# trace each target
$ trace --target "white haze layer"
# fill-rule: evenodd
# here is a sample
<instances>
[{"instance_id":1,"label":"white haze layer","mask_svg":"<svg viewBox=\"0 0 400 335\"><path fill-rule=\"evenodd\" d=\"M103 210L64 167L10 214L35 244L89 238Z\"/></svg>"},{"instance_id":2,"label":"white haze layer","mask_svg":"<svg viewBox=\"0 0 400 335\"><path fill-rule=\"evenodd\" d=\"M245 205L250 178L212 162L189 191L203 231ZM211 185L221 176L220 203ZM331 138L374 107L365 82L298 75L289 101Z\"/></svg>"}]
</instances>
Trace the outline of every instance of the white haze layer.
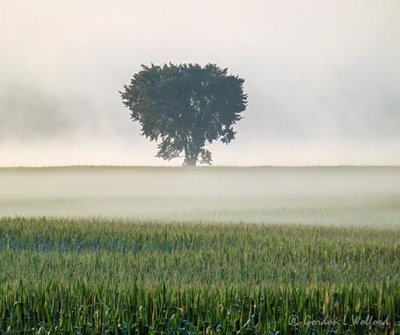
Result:
<instances>
[{"instance_id":1,"label":"white haze layer","mask_svg":"<svg viewBox=\"0 0 400 335\"><path fill-rule=\"evenodd\" d=\"M216 165L400 165L400 19L400 1L331 0L277 1L206 0L198 1L174 0L124 1L70 0L66 1L40 0L0 1L0 166L91 165L180 165L182 158L167 163L155 158L156 146L141 136L139 126L131 122L118 93L142 64L185 63L215 63L244 78L249 103L243 119L237 125L237 138L229 146L214 144L210 146Z\"/></svg>"},{"instance_id":2,"label":"white haze layer","mask_svg":"<svg viewBox=\"0 0 400 335\"><path fill-rule=\"evenodd\" d=\"M399 228L400 216L400 168L389 167L283 168L164 168L134 168L78 167L76 168L0 169L0 216L105 217L115 219L175 221L238 223L297 224L363 226L382 228Z\"/></svg>"}]
</instances>

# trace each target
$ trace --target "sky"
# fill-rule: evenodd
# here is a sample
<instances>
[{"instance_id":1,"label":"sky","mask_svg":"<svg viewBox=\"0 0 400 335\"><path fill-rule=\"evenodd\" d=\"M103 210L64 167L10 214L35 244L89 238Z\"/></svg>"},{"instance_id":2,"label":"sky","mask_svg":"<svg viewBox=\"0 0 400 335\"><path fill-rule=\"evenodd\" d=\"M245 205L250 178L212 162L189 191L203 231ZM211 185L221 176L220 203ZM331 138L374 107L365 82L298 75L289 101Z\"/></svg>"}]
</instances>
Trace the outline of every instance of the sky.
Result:
<instances>
[{"instance_id":1,"label":"sky","mask_svg":"<svg viewBox=\"0 0 400 335\"><path fill-rule=\"evenodd\" d=\"M213 152L214 165L279 165L292 166L325 165L400 165L400 1L316 0L289 1L251 0L168 0L127 1L83 0L0 0L0 166L107 165L181 165L182 159L164 161L155 157L157 145L140 135L140 126L132 122L118 92L144 64L185 63L214 63L245 79L244 89L248 96L248 106L236 128L236 139L229 144L214 143L206 147Z\"/></svg>"}]
</instances>

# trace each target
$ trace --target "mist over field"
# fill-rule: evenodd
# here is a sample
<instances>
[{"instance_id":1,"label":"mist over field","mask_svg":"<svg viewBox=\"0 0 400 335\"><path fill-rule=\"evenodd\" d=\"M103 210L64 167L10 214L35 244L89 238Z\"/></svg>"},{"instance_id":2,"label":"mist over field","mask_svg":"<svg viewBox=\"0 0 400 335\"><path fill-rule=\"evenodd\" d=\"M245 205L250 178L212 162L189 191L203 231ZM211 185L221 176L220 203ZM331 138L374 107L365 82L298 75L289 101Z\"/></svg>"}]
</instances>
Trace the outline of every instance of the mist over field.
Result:
<instances>
[{"instance_id":1,"label":"mist over field","mask_svg":"<svg viewBox=\"0 0 400 335\"><path fill-rule=\"evenodd\" d=\"M110 218L188 222L255 223L281 223L327 225L367 226L379 228L398 227L400 216L400 168L197 168L193 169L171 168L78 168L21 169L0 169L0 216L104 217Z\"/></svg>"},{"instance_id":2,"label":"mist over field","mask_svg":"<svg viewBox=\"0 0 400 335\"><path fill-rule=\"evenodd\" d=\"M236 125L237 137L229 146L214 144L210 146L215 165L400 165L400 96L397 91L400 86L400 43L400 2L396 1L228 1L130 1L120 0L109 2L86 0L80 1L16 0L0 2L0 166L98 165L181 165L181 159L166 162L154 157L157 146L141 136L139 126L131 122L118 93L142 64L185 63L215 63L244 78L249 103L243 119Z\"/></svg>"},{"instance_id":3,"label":"mist over field","mask_svg":"<svg viewBox=\"0 0 400 335\"><path fill-rule=\"evenodd\" d=\"M6 0L0 2L0 334L266 335L293 334L400 334L400 0L197 0L113 0ZM213 166L193 166L211 162ZM217 137L221 142L207 143ZM145 135L160 142L150 142Z\"/></svg>"}]
</instances>

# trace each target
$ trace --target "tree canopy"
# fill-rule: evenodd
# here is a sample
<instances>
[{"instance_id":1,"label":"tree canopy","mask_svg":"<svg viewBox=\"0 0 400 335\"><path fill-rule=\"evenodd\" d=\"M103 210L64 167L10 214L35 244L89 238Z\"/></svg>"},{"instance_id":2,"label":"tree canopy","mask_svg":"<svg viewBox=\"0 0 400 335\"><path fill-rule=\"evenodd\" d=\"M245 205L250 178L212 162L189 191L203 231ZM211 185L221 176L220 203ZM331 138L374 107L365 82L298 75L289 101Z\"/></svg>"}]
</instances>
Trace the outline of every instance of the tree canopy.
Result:
<instances>
[{"instance_id":1,"label":"tree canopy","mask_svg":"<svg viewBox=\"0 0 400 335\"><path fill-rule=\"evenodd\" d=\"M142 65L142 69L132 77L129 85L124 85L124 91L120 92L124 104L131 112L131 119L140 123L142 130L142 135L158 143L158 151L156 156L168 160L184 155L184 165L193 166L198 162L208 164L212 163L211 152L204 147L215 140L219 140L227 144L235 138L234 124L242 118L241 113L246 109L247 101L247 96L243 91L244 80L235 75L228 75L227 69L222 69L214 64L208 64L203 67L197 64L182 64L178 65L168 64L158 66L153 64L149 66Z\"/></svg>"}]
</instances>

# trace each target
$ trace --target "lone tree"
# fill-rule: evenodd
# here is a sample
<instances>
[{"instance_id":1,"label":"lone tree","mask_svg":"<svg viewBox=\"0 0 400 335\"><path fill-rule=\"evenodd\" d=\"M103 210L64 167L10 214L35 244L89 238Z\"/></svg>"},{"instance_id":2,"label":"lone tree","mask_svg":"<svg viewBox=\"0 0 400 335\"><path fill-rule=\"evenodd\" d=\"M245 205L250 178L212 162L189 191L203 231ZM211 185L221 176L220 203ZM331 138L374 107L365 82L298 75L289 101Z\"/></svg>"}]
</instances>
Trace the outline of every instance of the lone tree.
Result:
<instances>
[{"instance_id":1,"label":"lone tree","mask_svg":"<svg viewBox=\"0 0 400 335\"><path fill-rule=\"evenodd\" d=\"M142 128L142 134L151 140L158 142L158 151L156 156L168 160L178 157L183 152L185 157L183 165L190 166L195 166L197 162L211 164L211 152L205 149L205 145L215 140L219 140L227 144L235 137L234 124L241 119L240 113L246 109L247 101L247 96L243 91L244 80L236 76L226 74L228 69L222 69L212 63L202 67L197 64L182 64L178 65L168 64L157 66L153 64L149 67L142 65L142 69L132 77L129 87L124 85L124 90L121 94L124 105L131 110L131 120L139 122Z\"/></svg>"}]
</instances>

